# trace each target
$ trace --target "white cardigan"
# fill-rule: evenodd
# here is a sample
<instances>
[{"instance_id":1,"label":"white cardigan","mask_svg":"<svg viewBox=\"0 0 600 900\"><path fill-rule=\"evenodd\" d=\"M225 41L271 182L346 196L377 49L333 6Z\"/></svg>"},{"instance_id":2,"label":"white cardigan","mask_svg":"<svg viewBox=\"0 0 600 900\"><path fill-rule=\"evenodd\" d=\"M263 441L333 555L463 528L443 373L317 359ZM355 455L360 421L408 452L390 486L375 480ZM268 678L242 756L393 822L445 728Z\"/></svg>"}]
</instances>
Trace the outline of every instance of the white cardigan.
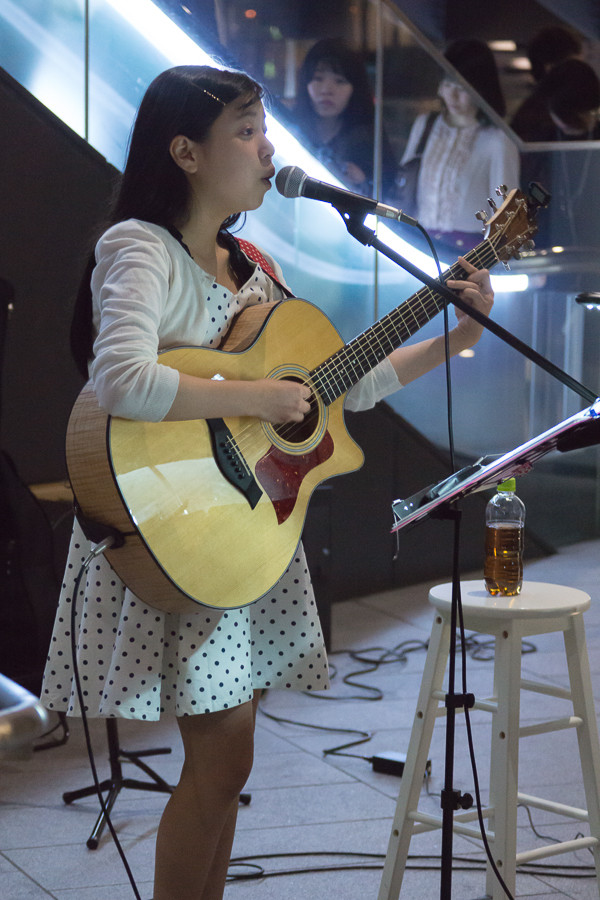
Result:
<instances>
[{"instance_id":1,"label":"white cardigan","mask_svg":"<svg viewBox=\"0 0 600 900\"><path fill-rule=\"evenodd\" d=\"M177 370L157 363L158 351L184 345L217 347L238 310L259 300L253 295L256 289L265 300L283 299L283 291L257 265L254 274L235 296L201 269L167 230L156 225L133 219L114 225L103 234L96 247L96 265L92 277L93 321L96 338L90 372L98 401L103 409L112 415L160 422L168 412L178 390L179 374ZM385 359L349 392L346 406L351 409L370 408L380 399L401 387L391 363ZM282 283L281 269L267 254L263 254Z\"/></svg>"}]
</instances>

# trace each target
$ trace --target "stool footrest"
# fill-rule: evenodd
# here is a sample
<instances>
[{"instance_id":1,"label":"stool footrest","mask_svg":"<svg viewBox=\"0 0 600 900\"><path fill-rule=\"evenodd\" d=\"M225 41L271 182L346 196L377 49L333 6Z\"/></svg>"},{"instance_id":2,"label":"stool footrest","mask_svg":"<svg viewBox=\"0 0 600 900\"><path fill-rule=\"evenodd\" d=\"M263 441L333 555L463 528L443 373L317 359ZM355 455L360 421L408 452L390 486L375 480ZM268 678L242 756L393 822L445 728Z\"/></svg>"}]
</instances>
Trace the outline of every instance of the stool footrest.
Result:
<instances>
[{"instance_id":1,"label":"stool footrest","mask_svg":"<svg viewBox=\"0 0 600 900\"><path fill-rule=\"evenodd\" d=\"M599 845L598 839L592 836L586 836L568 841L564 841L518 853L515 859L518 865L540 858ZM573 807L526 794L518 793L519 804L531 806L581 821L588 821L588 814L586 810ZM458 834L482 840L480 828L470 827L467 823L478 819L477 809L462 813L458 813L453 816L453 831ZM416 823L412 830L414 835L441 829L443 821L441 817L414 810L407 815ZM483 807L482 818L488 818L494 814L494 807ZM494 832L486 830L487 841L493 842L495 837Z\"/></svg>"},{"instance_id":2,"label":"stool footrest","mask_svg":"<svg viewBox=\"0 0 600 900\"><path fill-rule=\"evenodd\" d=\"M519 737L524 737L552 732L572 728L579 728L583 723L582 717L577 716L566 717L533 724L526 726L521 726L519 730Z\"/></svg>"},{"instance_id":3,"label":"stool footrest","mask_svg":"<svg viewBox=\"0 0 600 900\"><path fill-rule=\"evenodd\" d=\"M518 791L517 798L517 802L522 805L531 806L538 809L575 819L584 822L589 821L589 815L588 810L574 807L554 801L523 793Z\"/></svg>"},{"instance_id":4,"label":"stool footrest","mask_svg":"<svg viewBox=\"0 0 600 900\"><path fill-rule=\"evenodd\" d=\"M493 698L488 698L481 700L474 698L474 702L470 704L469 708L485 711L492 713L497 712L497 701ZM442 702L445 702L447 695L444 691L438 690L434 690L432 693L432 697ZM436 712L436 716L441 716L446 715L446 710L444 707L440 707ZM463 708L459 706L456 710L457 713L464 712ZM471 694L470 697L475 696Z\"/></svg>"},{"instance_id":5,"label":"stool footrest","mask_svg":"<svg viewBox=\"0 0 600 900\"><path fill-rule=\"evenodd\" d=\"M551 856L578 850L597 846L599 842L597 838L590 836L547 845L527 851L524 851L516 854L516 866L523 865L536 859L545 858Z\"/></svg>"},{"instance_id":6,"label":"stool footrest","mask_svg":"<svg viewBox=\"0 0 600 900\"><path fill-rule=\"evenodd\" d=\"M570 690L556 685L532 681L527 679L522 679L520 683L521 689L567 700L572 700L572 694Z\"/></svg>"},{"instance_id":7,"label":"stool footrest","mask_svg":"<svg viewBox=\"0 0 600 900\"><path fill-rule=\"evenodd\" d=\"M442 828L442 817L432 815L416 810L408 813L408 817L416 823L412 832L414 835L436 830ZM479 827L471 827L466 823L477 820L477 809L454 815L453 820L453 831L464 836L472 837L481 840L481 832ZM482 811L484 817L489 816L491 811L486 809ZM494 834L486 831L489 840L494 840Z\"/></svg>"}]
</instances>

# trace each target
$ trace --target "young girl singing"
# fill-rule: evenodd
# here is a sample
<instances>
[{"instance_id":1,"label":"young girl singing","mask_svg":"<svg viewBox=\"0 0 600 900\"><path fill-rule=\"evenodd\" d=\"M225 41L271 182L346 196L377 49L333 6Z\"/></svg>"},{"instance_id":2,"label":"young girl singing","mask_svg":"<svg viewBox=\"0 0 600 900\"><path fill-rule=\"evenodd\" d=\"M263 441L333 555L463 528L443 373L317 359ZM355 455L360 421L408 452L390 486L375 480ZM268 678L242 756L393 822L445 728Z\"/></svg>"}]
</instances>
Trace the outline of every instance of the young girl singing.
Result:
<instances>
[{"instance_id":1,"label":"young girl singing","mask_svg":"<svg viewBox=\"0 0 600 900\"><path fill-rule=\"evenodd\" d=\"M126 165L108 227L98 241L93 262L80 290L74 323L74 348L80 363L89 373L99 404L109 415L151 421L248 415L270 423L301 422L309 410L309 387L289 380L213 380L194 377L157 363L157 351L183 345L218 347L236 314L248 305L286 298L282 272L268 255L257 265L240 247L230 230L243 211L259 208L275 174L259 85L242 73L182 65L164 72L149 86L136 118ZM87 716L157 720L161 715L176 716L186 754L181 777L163 812L157 836L154 900L221 900L234 832L239 794L251 772L256 699L263 688L324 689L328 684L327 660L302 545L288 569L268 595L242 608L225 611L199 606L197 614L162 613L128 591L102 555L95 560L77 598L77 647ZM41 695L47 708L81 715L72 675L69 626L75 578L91 547L76 521ZM396 350L347 394L348 407L366 408L444 360L443 336ZM494 302L488 274L463 263L469 280L449 284L479 310L487 314ZM482 329L469 317L460 314L449 340L453 355L476 342Z\"/></svg>"}]
</instances>

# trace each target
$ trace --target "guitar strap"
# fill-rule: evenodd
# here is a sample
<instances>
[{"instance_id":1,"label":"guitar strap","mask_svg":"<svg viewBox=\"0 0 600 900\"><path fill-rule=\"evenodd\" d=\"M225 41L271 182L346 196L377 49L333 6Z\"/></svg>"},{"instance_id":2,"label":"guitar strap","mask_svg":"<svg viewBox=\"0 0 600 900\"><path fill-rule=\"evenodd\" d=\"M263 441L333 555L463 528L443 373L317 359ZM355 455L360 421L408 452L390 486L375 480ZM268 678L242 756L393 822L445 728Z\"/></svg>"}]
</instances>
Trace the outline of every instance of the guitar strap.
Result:
<instances>
[{"instance_id":1,"label":"guitar strap","mask_svg":"<svg viewBox=\"0 0 600 900\"><path fill-rule=\"evenodd\" d=\"M262 269L285 294L289 298L295 296L277 277L273 269L264 256L255 245L246 240L235 237L234 235L228 234L229 240L233 240L244 254L254 262L260 265ZM178 229L171 225L166 228L171 234L178 241L191 258L192 255L188 247L183 240L181 233Z\"/></svg>"},{"instance_id":2,"label":"guitar strap","mask_svg":"<svg viewBox=\"0 0 600 900\"><path fill-rule=\"evenodd\" d=\"M279 280L271 266L257 247L250 242L246 240L234 237L234 239L240 248L245 254L250 259L254 262L259 264L264 272L270 277L275 284L282 289L288 298L294 296L292 292Z\"/></svg>"}]
</instances>

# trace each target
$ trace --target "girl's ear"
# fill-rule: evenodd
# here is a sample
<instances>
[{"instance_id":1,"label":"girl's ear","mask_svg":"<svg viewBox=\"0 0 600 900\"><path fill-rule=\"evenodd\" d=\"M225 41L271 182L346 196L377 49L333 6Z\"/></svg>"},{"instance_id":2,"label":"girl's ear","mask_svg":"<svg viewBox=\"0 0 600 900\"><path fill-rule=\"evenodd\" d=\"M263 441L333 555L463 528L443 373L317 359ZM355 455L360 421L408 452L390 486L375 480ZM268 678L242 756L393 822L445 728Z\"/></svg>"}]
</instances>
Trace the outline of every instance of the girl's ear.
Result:
<instances>
[{"instance_id":1,"label":"girl's ear","mask_svg":"<svg viewBox=\"0 0 600 900\"><path fill-rule=\"evenodd\" d=\"M190 139L183 135L177 135L172 140L169 146L169 152L175 163L187 173L192 173L196 172L198 162L195 144Z\"/></svg>"}]
</instances>

